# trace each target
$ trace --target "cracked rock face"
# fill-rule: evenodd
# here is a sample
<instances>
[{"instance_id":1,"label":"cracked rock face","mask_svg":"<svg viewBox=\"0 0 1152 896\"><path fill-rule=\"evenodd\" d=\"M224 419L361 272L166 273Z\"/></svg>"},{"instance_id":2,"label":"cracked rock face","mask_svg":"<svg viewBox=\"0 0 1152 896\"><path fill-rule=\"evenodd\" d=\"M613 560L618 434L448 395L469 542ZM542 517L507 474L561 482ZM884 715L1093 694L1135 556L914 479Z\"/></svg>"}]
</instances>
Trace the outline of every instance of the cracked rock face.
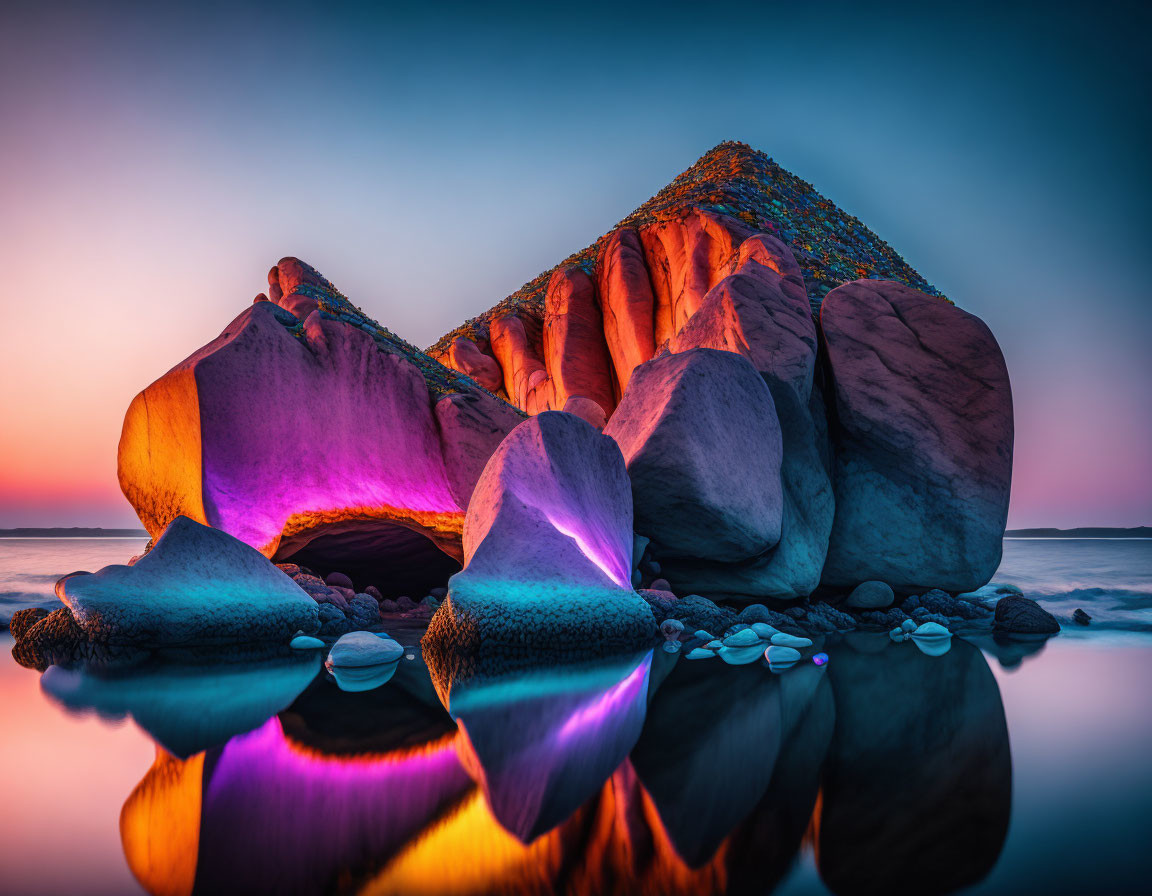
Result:
<instances>
[{"instance_id":1,"label":"cracked rock face","mask_svg":"<svg viewBox=\"0 0 1152 896\"><path fill-rule=\"evenodd\" d=\"M999 564L1010 489L1013 430L1011 390L1003 355L987 326L975 316L902 284L886 281L858 281L833 289L823 301L820 318L832 381L831 406L836 512L822 583L847 588L866 580L883 580L899 592L938 588L951 592L969 592L987 582Z\"/></svg>"}]
</instances>

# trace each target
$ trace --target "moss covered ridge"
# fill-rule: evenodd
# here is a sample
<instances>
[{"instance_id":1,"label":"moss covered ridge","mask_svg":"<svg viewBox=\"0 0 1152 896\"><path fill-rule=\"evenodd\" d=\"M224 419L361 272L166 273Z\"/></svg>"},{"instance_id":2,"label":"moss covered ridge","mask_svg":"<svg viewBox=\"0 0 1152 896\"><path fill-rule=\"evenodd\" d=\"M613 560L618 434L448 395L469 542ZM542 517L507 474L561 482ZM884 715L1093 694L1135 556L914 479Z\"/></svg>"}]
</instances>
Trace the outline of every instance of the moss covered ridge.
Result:
<instances>
[{"instance_id":1,"label":"moss covered ridge","mask_svg":"<svg viewBox=\"0 0 1152 896\"><path fill-rule=\"evenodd\" d=\"M784 169L765 154L741 142L725 141L704 154L699 160L594 243L543 272L489 310L445 334L425 351L433 358L441 358L457 336L486 339L490 322L500 314L517 313L527 317L543 318L544 291L554 270L575 264L590 273L600 247L610 233L622 227L638 228L652 223L679 218L695 208L731 218L746 226L775 236L788 244L801 268L814 312L829 291L845 282L860 279L895 280L934 296L945 297L857 218L842 211L808 183Z\"/></svg>"}]
</instances>

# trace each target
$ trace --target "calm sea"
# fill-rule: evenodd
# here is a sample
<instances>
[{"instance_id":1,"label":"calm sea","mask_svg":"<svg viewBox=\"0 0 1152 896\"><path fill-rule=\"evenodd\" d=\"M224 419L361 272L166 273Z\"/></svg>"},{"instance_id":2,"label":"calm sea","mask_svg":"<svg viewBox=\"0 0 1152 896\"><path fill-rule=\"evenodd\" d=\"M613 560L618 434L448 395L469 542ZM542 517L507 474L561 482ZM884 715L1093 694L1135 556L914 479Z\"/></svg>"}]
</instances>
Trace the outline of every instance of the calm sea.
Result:
<instances>
[{"instance_id":1,"label":"calm sea","mask_svg":"<svg viewBox=\"0 0 1152 896\"><path fill-rule=\"evenodd\" d=\"M626 672L592 704L581 690L477 712L465 721L472 747L464 752L447 716L434 717L391 685L367 694L340 694L321 679L301 691L312 669L274 664L207 672L147 665L126 675L38 675L11 660L11 635L0 633L0 893L120 894L142 891L139 876L157 892L545 892L562 879L568 892L637 891L673 892L745 891L762 873L766 891L792 895L856 891L841 875L895 862L885 892L931 890L935 875L978 873L972 893L1141 893L1152 878L1152 762L1152 541L1007 540L997 581L1015 584L1062 619L1064 632L1021 658L960 644L942 658L921 657L914 649L831 644L829 666L794 670L766 683L767 669L715 666L720 685L710 692L682 674L706 667L681 661L645 712L637 671ZM26 605L54 606L53 583L63 573L124 561L143 548L143 539L0 540L0 615ZM803 722L775 742L757 719L762 708L788 704L814 674L827 675L836 696L835 720L821 728L819 686ZM555 815L561 826L525 847L503 829L564 803L566 786L588 801ZM667 846L689 853L712 835L725 835L719 856L690 869ZM814 811L795 784L822 767L823 790ZM1004 821L993 832L973 831L968 803ZM627 756L626 773L591 768L598 749L612 764ZM931 745L932 713L939 711L948 742ZM1069 623L1077 606L1094 617L1088 628ZM739 804L749 786L768 793L755 804ZM614 754L613 737L632 743L641 724L640 743ZM692 724L716 713L718 733ZM487 798L476 791L477 762L483 767ZM734 802L742 806L723 826L713 829ZM809 814L823 849L818 865ZM792 829L786 810L800 799ZM733 694L750 683L764 693ZM886 748L868 755L869 737ZM532 753L538 733L548 749Z\"/></svg>"}]
</instances>

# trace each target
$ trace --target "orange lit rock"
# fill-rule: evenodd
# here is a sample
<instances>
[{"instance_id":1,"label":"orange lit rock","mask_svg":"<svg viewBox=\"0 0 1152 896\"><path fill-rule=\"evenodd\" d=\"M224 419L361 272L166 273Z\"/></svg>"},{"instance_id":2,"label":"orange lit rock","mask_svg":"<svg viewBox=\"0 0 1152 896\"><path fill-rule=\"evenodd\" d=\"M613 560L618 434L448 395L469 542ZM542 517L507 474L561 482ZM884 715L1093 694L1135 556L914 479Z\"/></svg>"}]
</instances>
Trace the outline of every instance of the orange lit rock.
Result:
<instances>
[{"instance_id":1,"label":"orange lit rock","mask_svg":"<svg viewBox=\"0 0 1152 896\"><path fill-rule=\"evenodd\" d=\"M623 394L634 368L652 357L655 351L654 334L654 298L638 233L630 228L618 228L606 238L597 259L597 285L602 313L604 337L613 363L617 395Z\"/></svg>"},{"instance_id":2,"label":"orange lit rock","mask_svg":"<svg viewBox=\"0 0 1152 896\"><path fill-rule=\"evenodd\" d=\"M480 385L492 392L498 392L503 386L503 376L501 368L494 358L484 353L472 340L465 337L459 337L451 344L447 361L452 367L472 377Z\"/></svg>"},{"instance_id":3,"label":"orange lit rock","mask_svg":"<svg viewBox=\"0 0 1152 896\"><path fill-rule=\"evenodd\" d=\"M157 746L155 763L126 801L120 815L120 832L125 858L132 873L147 892L161 896L190 896L195 884L200 829L204 755L200 753L186 760L177 759Z\"/></svg>"},{"instance_id":4,"label":"orange lit rock","mask_svg":"<svg viewBox=\"0 0 1152 896\"><path fill-rule=\"evenodd\" d=\"M559 268L553 275L546 291L543 342L545 362L552 384L551 406L561 408L571 396L588 398L609 414L615 405L611 363L604 337L602 317L593 282L582 270L576 267Z\"/></svg>"},{"instance_id":5,"label":"orange lit rock","mask_svg":"<svg viewBox=\"0 0 1152 896\"><path fill-rule=\"evenodd\" d=\"M639 231L646 256L655 300L655 327L654 340L657 346L672 338L696 311L712 285L734 268L739 244L752 233L734 221L722 219L715 214L693 209L680 218L656 223Z\"/></svg>"},{"instance_id":6,"label":"orange lit rock","mask_svg":"<svg viewBox=\"0 0 1152 896\"><path fill-rule=\"evenodd\" d=\"M545 366L532 348L523 323L515 314L495 319L491 325L490 335L491 345L502 372L504 389L511 402L521 408L527 410L527 400L530 388L530 378L539 372L547 377Z\"/></svg>"}]
</instances>

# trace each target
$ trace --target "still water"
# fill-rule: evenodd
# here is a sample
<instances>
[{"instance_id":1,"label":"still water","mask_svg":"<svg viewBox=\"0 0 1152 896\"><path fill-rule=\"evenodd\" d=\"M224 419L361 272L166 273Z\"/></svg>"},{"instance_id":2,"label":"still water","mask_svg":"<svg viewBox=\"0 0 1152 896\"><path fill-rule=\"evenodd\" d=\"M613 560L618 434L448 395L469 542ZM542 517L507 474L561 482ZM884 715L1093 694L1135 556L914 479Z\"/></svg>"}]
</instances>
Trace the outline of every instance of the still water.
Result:
<instances>
[{"instance_id":1,"label":"still water","mask_svg":"<svg viewBox=\"0 0 1152 896\"><path fill-rule=\"evenodd\" d=\"M660 650L603 664L501 675L499 668L461 683L441 676L436 694L417 657L379 690L345 694L328 681L317 654L271 653L223 662L174 650L119 669L50 669L42 677L12 662L10 635L0 636L0 890L6 893L197 893L252 892L463 893L634 893L1147 892L1152 822L1152 619L1152 542L1008 541L998 580L1016 583L1066 621L1075 606L1086 608L1095 622L1021 651L955 639L950 652L934 658L879 634L826 640L827 666L801 665L777 676L759 665L732 667L713 661L675 663ZM0 579L12 605L46 604L56 575L125 559L141 545L0 543Z\"/></svg>"}]
</instances>

